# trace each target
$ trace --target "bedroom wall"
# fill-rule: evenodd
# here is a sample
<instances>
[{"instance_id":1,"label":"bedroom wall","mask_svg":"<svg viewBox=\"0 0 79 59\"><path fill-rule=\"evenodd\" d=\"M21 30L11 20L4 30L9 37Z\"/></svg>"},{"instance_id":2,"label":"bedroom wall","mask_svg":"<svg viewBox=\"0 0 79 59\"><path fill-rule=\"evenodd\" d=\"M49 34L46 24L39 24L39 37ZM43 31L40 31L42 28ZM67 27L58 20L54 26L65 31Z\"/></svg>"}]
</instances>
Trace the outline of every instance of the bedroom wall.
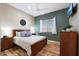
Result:
<instances>
[{"instance_id":1,"label":"bedroom wall","mask_svg":"<svg viewBox=\"0 0 79 59\"><path fill-rule=\"evenodd\" d=\"M75 29L78 33L78 56L79 54L79 4L78 4L77 9L77 13L73 15L75 16L71 16L69 19L69 22Z\"/></svg>"},{"instance_id":2,"label":"bedroom wall","mask_svg":"<svg viewBox=\"0 0 79 59\"><path fill-rule=\"evenodd\" d=\"M11 29L9 30L16 29L29 29L34 27L34 17L26 13L24 13L24 12L17 9L7 4L3 3L4 4L0 3L0 37L2 36L2 32L1 34L2 30L1 29L4 28ZM25 26L21 26L20 23L20 19L25 19L26 21L26 25ZM7 30L6 31L7 33Z\"/></svg>"},{"instance_id":3,"label":"bedroom wall","mask_svg":"<svg viewBox=\"0 0 79 59\"><path fill-rule=\"evenodd\" d=\"M1 21L0 23L0 50L1 48Z\"/></svg>"},{"instance_id":4,"label":"bedroom wall","mask_svg":"<svg viewBox=\"0 0 79 59\"><path fill-rule=\"evenodd\" d=\"M2 28L5 27L11 29L29 29L33 27L34 27L34 17L28 14L24 13L24 12L17 9L7 4L0 4L0 24ZM25 19L26 21L26 25L24 26L20 25L20 21L21 19Z\"/></svg>"},{"instance_id":5,"label":"bedroom wall","mask_svg":"<svg viewBox=\"0 0 79 59\"><path fill-rule=\"evenodd\" d=\"M1 36L0 38L0 50L1 48ZM1 29L0 31L0 37L1 35Z\"/></svg>"},{"instance_id":6,"label":"bedroom wall","mask_svg":"<svg viewBox=\"0 0 79 59\"><path fill-rule=\"evenodd\" d=\"M77 13L70 17L69 19L69 23L75 28L78 33L79 33L79 5L78 3Z\"/></svg>"},{"instance_id":7,"label":"bedroom wall","mask_svg":"<svg viewBox=\"0 0 79 59\"><path fill-rule=\"evenodd\" d=\"M69 24L69 20L67 16L67 12L66 11L68 10L64 9L61 9L63 10L60 10L46 14L45 15L37 16L35 19L35 29L36 33L42 35L47 36L49 40L60 41L60 33L61 29L62 29L68 26ZM40 20L43 19L41 20L53 19L54 15L56 18L56 22L57 34L56 35L51 33L52 32L48 32L40 33L40 29L39 31L40 27Z\"/></svg>"}]
</instances>

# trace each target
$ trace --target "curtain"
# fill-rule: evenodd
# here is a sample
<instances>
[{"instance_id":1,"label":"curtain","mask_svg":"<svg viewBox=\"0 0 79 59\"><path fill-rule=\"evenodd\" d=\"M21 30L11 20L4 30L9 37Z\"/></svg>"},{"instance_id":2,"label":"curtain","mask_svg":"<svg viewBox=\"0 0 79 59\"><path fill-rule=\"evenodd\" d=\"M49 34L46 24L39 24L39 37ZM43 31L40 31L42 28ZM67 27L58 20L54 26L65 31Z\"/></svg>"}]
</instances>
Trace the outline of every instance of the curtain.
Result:
<instances>
[{"instance_id":1,"label":"curtain","mask_svg":"<svg viewBox=\"0 0 79 59\"><path fill-rule=\"evenodd\" d=\"M40 21L40 33L43 32L52 32L52 34L56 34L56 18L54 16L53 19L41 20Z\"/></svg>"}]
</instances>

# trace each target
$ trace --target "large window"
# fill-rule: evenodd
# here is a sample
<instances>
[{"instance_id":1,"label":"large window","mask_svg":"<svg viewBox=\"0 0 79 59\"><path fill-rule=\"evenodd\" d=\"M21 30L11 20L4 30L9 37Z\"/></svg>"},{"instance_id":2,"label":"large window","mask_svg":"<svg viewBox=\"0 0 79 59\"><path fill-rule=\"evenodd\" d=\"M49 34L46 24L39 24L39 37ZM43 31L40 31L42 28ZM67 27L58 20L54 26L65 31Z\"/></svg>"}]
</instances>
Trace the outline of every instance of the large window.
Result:
<instances>
[{"instance_id":1,"label":"large window","mask_svg":"<svg viewBox=\"0 0 79 59\"><path fill-rule=\"evenodd\" d=\"M52 32L52 34L56 34L56 18L54 16L53 19L41 20L40 21L40 32Z\"/></svg>"}]
</instances>

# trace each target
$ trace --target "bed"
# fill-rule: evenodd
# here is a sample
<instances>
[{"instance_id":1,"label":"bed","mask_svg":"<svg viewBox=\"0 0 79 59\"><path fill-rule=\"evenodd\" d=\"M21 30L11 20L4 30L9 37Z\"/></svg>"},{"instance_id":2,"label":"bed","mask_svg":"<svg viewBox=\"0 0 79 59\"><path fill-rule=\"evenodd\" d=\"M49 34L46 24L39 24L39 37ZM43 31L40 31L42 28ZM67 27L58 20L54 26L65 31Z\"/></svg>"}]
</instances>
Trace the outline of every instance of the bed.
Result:
<instances>
[{"instance_id":1,"label":"bed","mask_svg":"<svg viewBox=\"0 0 79 59\"><path fill-rule=\"evenodd\" d=\"M22 48L26 51L27 51L27 55L31 56L29 55L33 56L37 54L46 44L47 46L47 38L44 36L33 35L29 37L16 37L16 32L19 31L17 32L25 31L27 30L19 30L15 29L17 30L13 30L13 35L14 41L13 39L14 44L20 46Z\"/></svg>"}]
</instances>

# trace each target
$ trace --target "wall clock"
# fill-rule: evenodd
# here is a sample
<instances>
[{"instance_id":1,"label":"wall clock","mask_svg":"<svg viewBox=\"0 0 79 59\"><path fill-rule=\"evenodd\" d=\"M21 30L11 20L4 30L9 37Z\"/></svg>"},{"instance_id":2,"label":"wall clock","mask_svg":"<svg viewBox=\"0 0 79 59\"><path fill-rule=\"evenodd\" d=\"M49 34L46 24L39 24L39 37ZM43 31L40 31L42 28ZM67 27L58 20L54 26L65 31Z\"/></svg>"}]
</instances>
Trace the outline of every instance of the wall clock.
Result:
<instances>
[{"instance_id":1,"label":"wall clock","mask_svg":"<svg viewBox=\"0 0 79 59\"><path fill-rule=\"evenodd\" d=\"M22 20L21 18L20 23L22 26L26 25L26 22L23 18Z\"/></svg>"}]
</instances>

